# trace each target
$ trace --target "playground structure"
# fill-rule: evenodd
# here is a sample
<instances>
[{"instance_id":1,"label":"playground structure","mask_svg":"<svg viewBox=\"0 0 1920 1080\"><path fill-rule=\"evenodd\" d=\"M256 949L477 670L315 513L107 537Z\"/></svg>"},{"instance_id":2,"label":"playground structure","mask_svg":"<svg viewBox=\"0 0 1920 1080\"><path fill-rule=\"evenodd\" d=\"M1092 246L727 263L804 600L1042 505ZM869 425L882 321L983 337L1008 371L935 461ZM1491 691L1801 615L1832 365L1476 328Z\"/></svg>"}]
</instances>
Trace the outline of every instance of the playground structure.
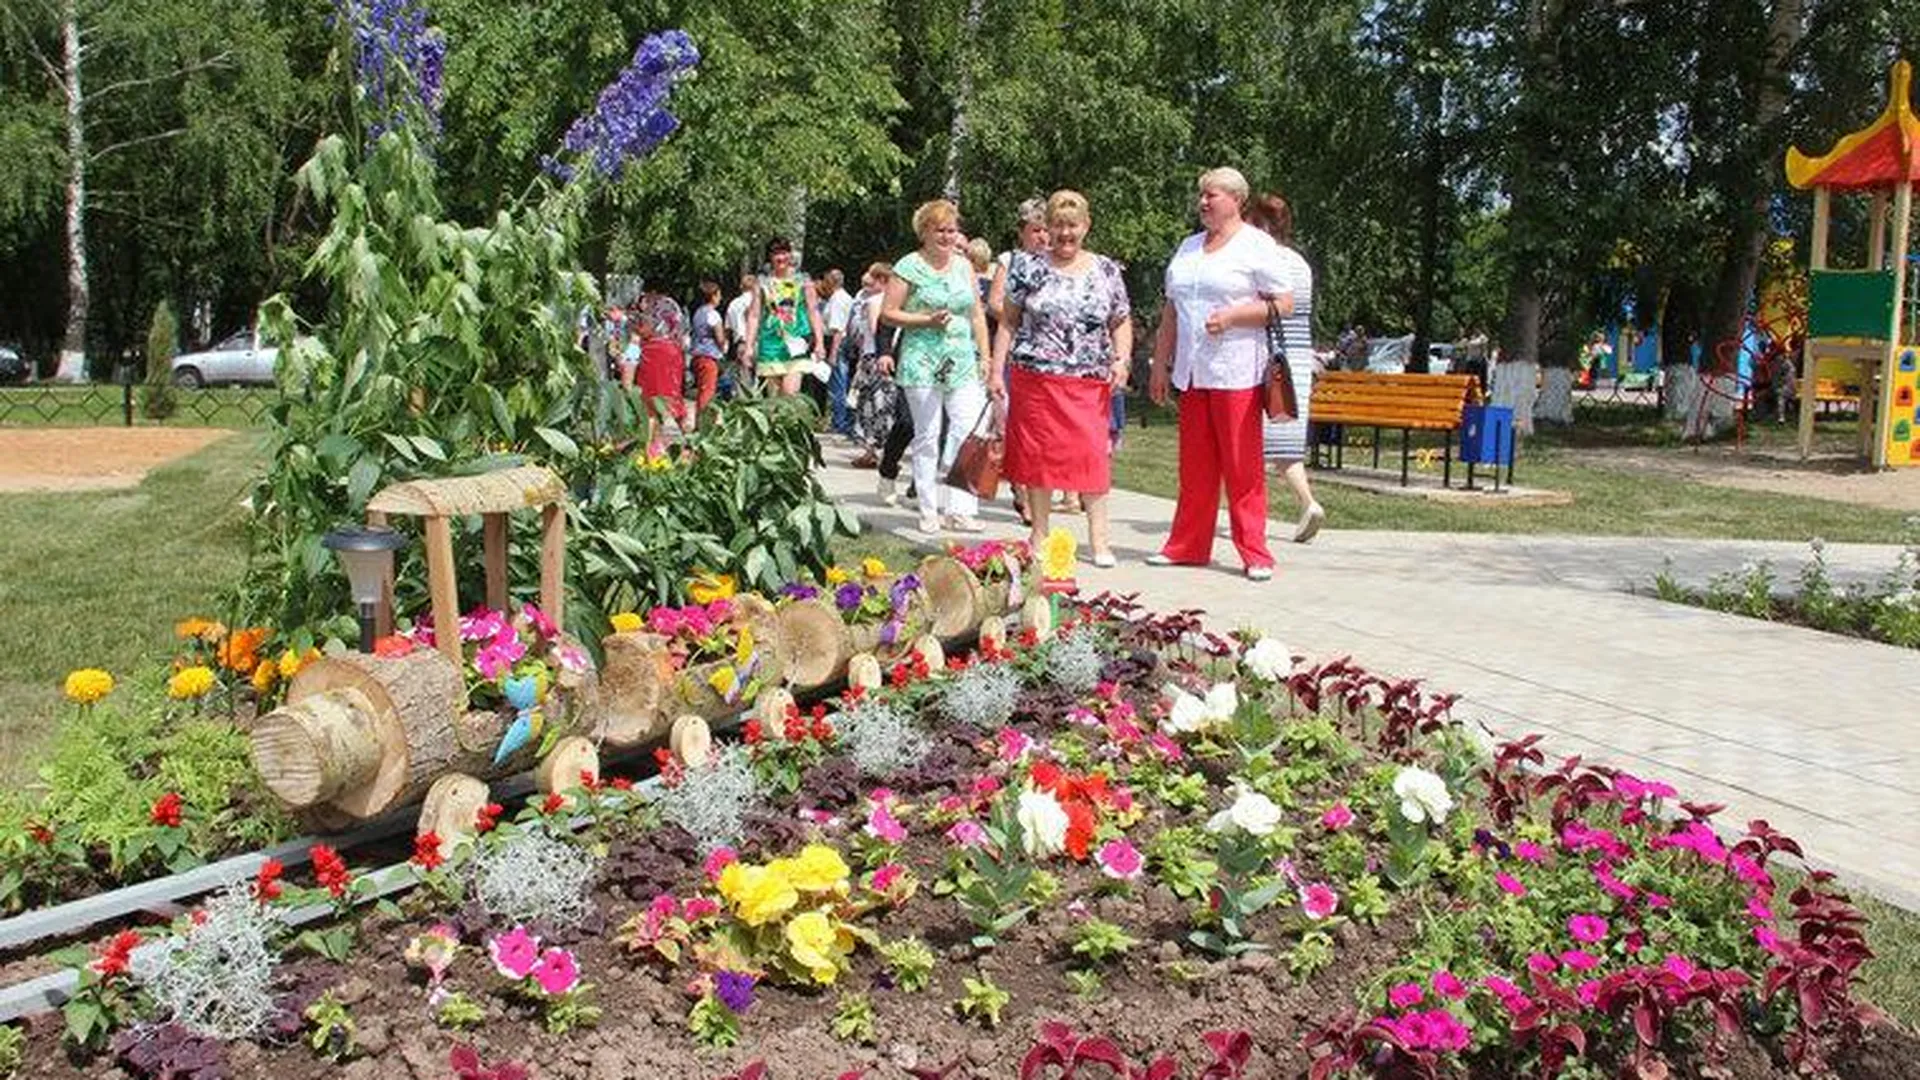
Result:
<instances>
[{"instance_id":1,"label":"playground structure","mask_svg":"<svg viewBox=\"0 0 1920 1080\"><path fill-rule=\"evenodd\" d=\"M1796 189L1813 191L1814 213L1809 260L1808 313L1800 391L1799 450L1803 459L1811 454L1815 415L1824 390L1858 386L1861 409L1862 456L1878 468L1920 465L1914 444L1920 419L1920 348L1903 299L1907 293L1913 185L1920 180L1920 123L1911 102L1912 65L1902 59L1891 70L1889 100L1879 117L1862 129L1840 139L1829 152L1816 158L1789 147L1785 164L1788 181ZM1870 196L1868 248L1865 269L1835 269L1828 266L1828 244L1833 193Z\"/></svg>"}]
</instances>

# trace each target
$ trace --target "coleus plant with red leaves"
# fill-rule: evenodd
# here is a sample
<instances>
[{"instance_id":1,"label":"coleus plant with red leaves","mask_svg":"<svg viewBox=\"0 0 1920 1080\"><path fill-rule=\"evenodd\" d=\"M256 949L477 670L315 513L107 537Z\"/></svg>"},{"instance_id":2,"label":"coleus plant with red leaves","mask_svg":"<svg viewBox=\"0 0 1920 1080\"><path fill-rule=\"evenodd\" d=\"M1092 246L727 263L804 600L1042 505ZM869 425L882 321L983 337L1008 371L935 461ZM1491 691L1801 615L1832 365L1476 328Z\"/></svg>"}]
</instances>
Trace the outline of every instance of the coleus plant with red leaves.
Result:
<instances>
[{"instance_id":1,"label":"coleus plant with red leaves","mask_svg":"<svg viewBox=\"0 0 1920 1080\"><path fill-rule=\"evenodd\" d=\"M1136 1065L1107 1037L1078 1035L1062 1021L1043 1022L1036 1042L1022 1058L1018 1080L1072 1080L1083 1066L1096 1066L1118 1080L1176 1080L1179 1066L1175 1060L1164 1054L1143 1065ZM1243 1030L1220 1030L1203 1033L1202 1039L1214 1058L1198 1075L1197 1080L1239 1080L1244 1076L1253 1045L1251 1034Z\"/></svg>"}]
</instances>

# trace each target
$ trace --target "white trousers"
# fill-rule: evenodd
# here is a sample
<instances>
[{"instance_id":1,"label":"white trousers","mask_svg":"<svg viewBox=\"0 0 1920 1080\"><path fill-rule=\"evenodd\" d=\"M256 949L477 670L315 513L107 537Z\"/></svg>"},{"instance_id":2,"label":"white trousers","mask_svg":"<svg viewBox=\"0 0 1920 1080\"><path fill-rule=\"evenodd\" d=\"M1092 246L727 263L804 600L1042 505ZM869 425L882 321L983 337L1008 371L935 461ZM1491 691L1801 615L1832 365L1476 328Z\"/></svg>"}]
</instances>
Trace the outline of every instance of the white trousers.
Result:
<instances>
[{"instance_id":1,"label":"white trousers","mask_svg":"<svg viewBox=\"0 0 1920 1080\"><path fill-rule=\"evenodd\" d=\"M961 443L973 431L986 404L987 395L982 383L973 382L954 387L905 387L901 388L912 417L915 432L908 452L920 513L923 518L947 514L972 517L978 514L978 499L972 492L945 486L944 479ZM943 412L946 420L946 439L941 440Z\"/></svg>"}]
</instances>

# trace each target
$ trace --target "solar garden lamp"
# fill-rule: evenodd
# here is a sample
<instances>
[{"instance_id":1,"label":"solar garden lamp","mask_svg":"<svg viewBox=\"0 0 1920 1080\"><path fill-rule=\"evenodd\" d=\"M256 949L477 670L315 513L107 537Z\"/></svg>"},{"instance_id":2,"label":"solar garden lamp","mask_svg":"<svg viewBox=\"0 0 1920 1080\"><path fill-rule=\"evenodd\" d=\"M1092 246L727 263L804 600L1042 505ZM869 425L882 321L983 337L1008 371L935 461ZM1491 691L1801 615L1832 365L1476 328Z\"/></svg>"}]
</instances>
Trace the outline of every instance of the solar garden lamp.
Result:
<instances>
[{"instance_id":1,"label":"solar garden lamp","mask_svg":"<svg viewBox=\"0 0 1920 1080\"><path fill-rule=\"evenodd\" d=\"M336 555L349 581L351 595L357 606L360 631L360 651L371 653L374 647L377 607L381 599L385 583L393 572L394 552L406 545L406 538L394 529L383 526L355 526L336 527L322 538L322 545Z\"/></svg>"}]
</instances>

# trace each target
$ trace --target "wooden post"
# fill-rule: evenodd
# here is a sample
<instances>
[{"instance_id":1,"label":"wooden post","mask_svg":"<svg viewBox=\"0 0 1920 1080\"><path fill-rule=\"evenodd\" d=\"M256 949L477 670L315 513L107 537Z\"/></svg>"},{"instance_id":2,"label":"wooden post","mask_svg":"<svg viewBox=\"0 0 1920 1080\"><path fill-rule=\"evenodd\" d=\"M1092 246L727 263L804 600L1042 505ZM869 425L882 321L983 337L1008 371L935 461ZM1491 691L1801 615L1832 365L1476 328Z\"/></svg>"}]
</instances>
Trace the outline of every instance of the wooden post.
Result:
<instances>
[{"instance_id":1,"label":"wooden post","mask_svg":"<svg viewBox=\"0 0 1920 1080\"><path fill-rule=\"evenodd\" d=\"M1888 195L1884 190L1872 193L1869 226L1868 270L1881 270L1886 268L1886 223L1888 204Z\"/></svg>"},{"instance_id":2,"label":"wooden post","mask_svg":"<svg viewBox=\"0 0 1920 1080\"><path fill-rule=\"evenodd\" d=\"M564 626L563 613L566 529L564 504L554 503L544 507L542 511L542 548L540 582L540 605L543 611L555 624Z\"/></svg>"},{"instance_id":3,"label":"wooden post","mask_svg":"<svg viewBox=\"0 0 1920 1080\"><path fill-rule=\"evenodd\" d=\"M1802 374L1799 387L1798 445L1801 459L1806 460L1811 454L1817 408L1817 367L1810 324L1809 332L1802 336ZM1822 187L1815 189L1809 263L1811 272L1826 269L1830 219L1830 190Z\"/></svg>"},{"instance_id":4,"label":"wooden post","mask_svg":"<svg viewBox=\"0 0 1920 1080\"><path fill-rule=\"evenodd\" d=\"M1871 454L1872 464L1877 468L1885 468L1894 412L1893 386L1902 339L1912 205L1912 185L1902 181L1895 191L1892 247L1894 303L1885 356L1880 369L1875 406L1874 443Z\"/></svg>"},{"instance_id":5,"label":"wooden post","mask_svg":"<svg viewBox=\"0 0 1920 1080\"><path fill-rule=\"evenodd\" d=\"M392 562L388 564L383 575L380 598L376 606L375 619L375 638L383 638L394 633L395 609L395 575ZM368 514L368 525L376 527L389 527L388 515L384 512L372 511Z\"/></svg>"},{"instance_id":6,"label":"wooden post","mask_svg":"<svg viewBox=\"0 0 1920 1080\"><path fill-rule=\"evenodd\" d=\"M509 604L508 587L508 554L509 520L504 512L483 514L483 563L485 575L485 594L487 607L506 613Z\"/></svg>"},{"instance_id":7,"label":"wooden post","mask_svg":"<svg viewBox=\"0 0 1920 1080\"><path fill-rule=\"evenodd\" d=\"M428 562L429 589L435 638L439 651L459 669L463 664L459 626L459 611L450 519L440 515L430 515L425 518L426 555Z\"/></svg>"}]
</instances>

